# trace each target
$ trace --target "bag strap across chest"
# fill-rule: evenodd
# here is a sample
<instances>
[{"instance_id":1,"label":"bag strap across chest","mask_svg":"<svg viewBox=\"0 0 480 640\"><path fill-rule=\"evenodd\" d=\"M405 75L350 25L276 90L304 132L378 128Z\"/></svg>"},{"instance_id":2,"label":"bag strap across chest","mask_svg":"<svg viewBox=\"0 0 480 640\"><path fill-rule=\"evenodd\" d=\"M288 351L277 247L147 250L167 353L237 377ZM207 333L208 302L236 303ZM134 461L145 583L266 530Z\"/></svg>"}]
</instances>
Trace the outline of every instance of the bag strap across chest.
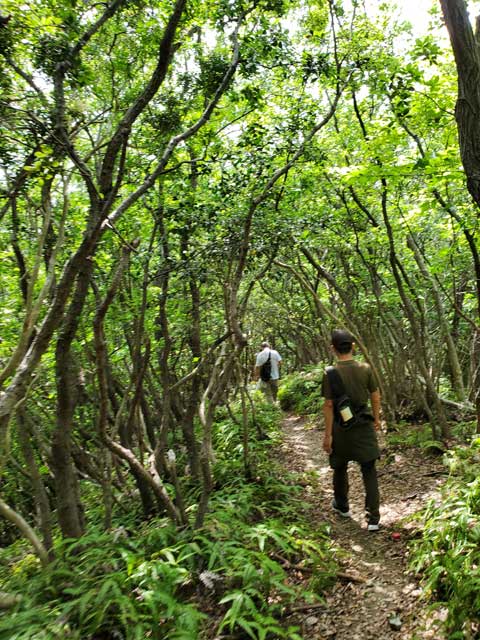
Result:
<instances>
[{"instance_id":1,"label":"bag strap across chest","mask_svg":"<svg viewBox=\"0 0 480 640\"><path fill-rule=\"evenodd\" d=\"M344 428L348 428L352 426L356 423L356 416L349 397L346 393L343 381L339 373L335 367L329 366L326 370L326 374L328 378L333 398L335 415L338 421Z\"/></svg>"},{"instance_id":2,"label":"bag strap across chest","mask_svg":"<svg viewBox=\"0 0 480 640\"><path fill-rule=\"evenodd\" d=\"M333 366L329 366L326 368L326 372L332 394L334 400L339 400L342 396L346 396L344 384L342 379L337 369Z\"/></svg>"}]
</instances>

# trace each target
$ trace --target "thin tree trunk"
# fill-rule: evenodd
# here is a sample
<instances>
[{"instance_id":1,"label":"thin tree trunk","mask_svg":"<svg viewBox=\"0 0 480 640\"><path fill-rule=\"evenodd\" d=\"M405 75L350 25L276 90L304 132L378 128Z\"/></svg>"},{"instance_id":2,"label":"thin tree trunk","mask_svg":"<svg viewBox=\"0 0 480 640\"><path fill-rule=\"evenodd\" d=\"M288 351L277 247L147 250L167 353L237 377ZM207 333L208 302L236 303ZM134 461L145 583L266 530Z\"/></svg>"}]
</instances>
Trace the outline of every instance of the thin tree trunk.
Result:
<instances>
[{"instance_id":1,"label":"thin tree trunk","mask_svg":"<svg viewBox=\"0 0 480 640\"><path fill-rule=\"evenodd\" d=\"M431 376L424 358L424 346L421 339L420 330L412 303L406 294L401 274L399 268L399 262L397 257L393 233L387 209L387 188L385 179L382 179L382 210L384 221L386 227L390 250L390 262L401 300L411 328L415 344L415 348L417 356L416 362L424 379L427 391L430 398L434 405L436 417L439 423L442 437L446 439L450 437L450 432L443 408L433 383ZM431 421L432 433L433 437L437 438L437 433L435 421Z\"/></svg>"},{"instance_id":2,"label":"thin tree trunk","mask_svg":"<svg viewBox=\"0 0 480 640\"><path fill-rule=\"evenodd\" d=\"M194 420L201 398L201 379L199 374L192 377L187 403L182 422L183 435L188 454L190 470L193 478L200 479L201 472L197 441L195 435ZM188 340L192 354L193 362L200 362L202 357L201 338L200 289L193 269L189 270L188 287L191 303L191 319ZM186 228L181 237L181 251L183 256L187 256L190 248L189 239L189 232ZM194 195L197 187L197 166L191 153L192 162L191 177L191 187Z\"/></svg>"},{"instance_id":3,"label":"thin tree trunk","mask_svg":"<svg viewBox=\"0 0 480 640\"><path fill-rule=\"evenodd\" d=\"M49 558L53 560L52 514L49 501L38 466L36 462L33 449L31 445L30 439L32 435L27 424L29 419L23 407L20 407L17 411L17 419L19 443L30 475L34 497L35 505L38 512L39 526L42 533L44 546L49 554Z\"/></svg>"},{"instance_id":4,"label":"thin tree trunk","mask_svg":"<svg viewBox=\"0 0 480 640\"><path fill-rule=\"evenodd\" d=\"M47 566L50 560L47 551L35 532L20 514L19 514L11 508L0 498L0 515L7 519L17 527L25 538L31 543L43 566Z\"/></svg>"},{"instance_id":5,"label":"thin tree trunk","mask_svg":"<svg viewBox=\"0 0 480 640\"><path fill-rule=\"evenodd\" d=\"M212 371L209 382L203 394L199 410L199 416L203 429L203 436L200 457L203 484L195 522L195 528L202 527L207 512L209 499L214 486L211 466L214 456L212 441L212 428L215 411L223 396L226 387L229 381L236 354L235 350L227 357L227 344L224 343Z\"/></svg>"},{"instance_id":6,"label":"thin tree trunk","mask_svg":"<svg viewBox=\"0 0 480 640\"><path fill-rule=\"evenodd\" d=\"M472 347L472 355L471 359L472 365L472 383L473 397L472 399L475 405L477 421L476 432L480 435L480 330L477 330L473 336Z\"/></svg>"},{"instance_id":7,"label":"thin tree trunk","mask_svg":"<svg viewBox=\"0 0 480 640\"><path fill-rule=\"evenodd\" d=\"M112 525L113 497L112 476L112 455L110 450L106 449L102 454L103 461L102 480L102 491L104 511L104 518L103 525L105 530L108 531L111 529Z\"/></svg>"},{"instance_id":8,"label":"thin tree trunk","mask_svg":"<svg viewBox=\"0 0 480 640\"><path fill-rule=\"evenodd\" d=\"M158 281L161 291L158 301L158 314L156 320L156 338L163 343L159 359L162 391L162 409L160 431L155 450L155 463L159 474L163 476L167 469L167 461L165 456L171 419L171 378L169 366L169 358L172 346L172 342L170 334L168 316L166 307L169 293L169 284L170 252L169 241L165 224L163 206L159 205L156 215L156 221L159 231L162 262L158 276Z\"/></svg>"},{"instance_id":9,"label":"thin tree trunk","mask_svg":"<svg viewBox=\"0 0 480 640\"><path fill-rule=\"evenodd\" d=\"M425 280L429 282L437 313L438 318L442 333L446 343L452 379L452 385L457 397L461 401L465 399L465 392L462 373L457 351L451 335L448 321L446 317L444 308L439 289L434 279L428 269L422 256L417 243L413 235L409 233L407 239L407 244L412 251L421 273Z\"/></svg>"},{"instance_id":10,"label":"thin tree trunk","mask_svg":"<svg viewBox=\"0 0 480 640\"><path fill-rule=\"evenodd\" d=\"M249 446L249 427L247 403L246 394L245 383L242 376L240 364L237 360L236 372L237 374L237 383L239 387L241 401L242 417L242 421L241 425L242 431L243 457L245 479L250 479L252 475Z\"/></svg>"},{"instance_id":11,"label":"thin tree trunk","mask_svg":"<svg viewBox=\"0 0 480 640\"><path fill-rule=\"evenodd\" d=\"M93 266L92 261L87 261L85 268L80 271L72 301L65 317L60 335L57 342L56 356L57 414L56 419L56 427L52 435L51 456L51 464L55 479L57 503L57 514L60 527L63 535L68 538L76 538L83 535L85 523L79 492L77 473L72 456L72 446L71 441L74 413L77 400L77 385L78 377L75 366L72 351L72 345L79 323L87 293Z\"/></svg>"},{"instance_id":12,"label":"thin tree trunk","mask_svg":"<svg viewBox=\"0 0 480 640\"><path fill-rule=\"evenodd\" d=\"M124 247L123 254L113 277L112 282L104 300L98 305L94 320L94 332L96 355L97 373L100 395L98 425L100 437L114 454L127 462L131 468L153 492L157 499L175 523L181 523L181 517L177 509L171 500L161 479L156 472L153 459L148 470L144 467L135 455L132 450L114 441L107 432L108 408L107 364L106 343L103 326L104 319L109 307L113 300L118 289L128 258L129 253L132 247Z\"/></svg>"}]
</instances>

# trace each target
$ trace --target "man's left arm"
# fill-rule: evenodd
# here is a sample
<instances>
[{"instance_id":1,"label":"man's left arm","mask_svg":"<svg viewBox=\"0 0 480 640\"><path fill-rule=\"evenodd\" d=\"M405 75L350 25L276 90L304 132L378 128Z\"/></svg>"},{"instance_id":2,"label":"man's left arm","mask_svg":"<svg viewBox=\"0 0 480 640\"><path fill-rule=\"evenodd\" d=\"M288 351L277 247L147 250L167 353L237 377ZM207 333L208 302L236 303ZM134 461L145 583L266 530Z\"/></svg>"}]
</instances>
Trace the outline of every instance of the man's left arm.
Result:
<instances>
[{"instance_id":1,"label":"man's left arm","mask_svg":"<svg viewBox=\"0 0 480 640\"><path fill-rule=\"evenodd\" d=\"M256 357L253 373L253 379L256 383L259 380L261 367L267 359L265 355L265 358L263 350L262 352L258 353Z\"/></svg>"}]
</instances>

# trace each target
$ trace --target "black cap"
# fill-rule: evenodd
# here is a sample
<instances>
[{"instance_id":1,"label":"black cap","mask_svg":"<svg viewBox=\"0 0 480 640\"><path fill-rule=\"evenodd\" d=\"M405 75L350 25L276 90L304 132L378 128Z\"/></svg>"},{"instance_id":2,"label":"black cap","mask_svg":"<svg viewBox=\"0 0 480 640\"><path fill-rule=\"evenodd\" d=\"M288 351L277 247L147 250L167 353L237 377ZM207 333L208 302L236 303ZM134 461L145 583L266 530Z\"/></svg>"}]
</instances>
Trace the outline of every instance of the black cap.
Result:
<instances>
[{"instance_id":1,"label":"black cap","mask_svg":"<svg viewBox=\"0 0 480 640\"><path fill-rule=\"evenodd\" d=\"M332 345L336 348L338 348L352 345L354 341L354 337L348 331L341 329L334 329L331 335Z\"/></svg>"}]
</instances>

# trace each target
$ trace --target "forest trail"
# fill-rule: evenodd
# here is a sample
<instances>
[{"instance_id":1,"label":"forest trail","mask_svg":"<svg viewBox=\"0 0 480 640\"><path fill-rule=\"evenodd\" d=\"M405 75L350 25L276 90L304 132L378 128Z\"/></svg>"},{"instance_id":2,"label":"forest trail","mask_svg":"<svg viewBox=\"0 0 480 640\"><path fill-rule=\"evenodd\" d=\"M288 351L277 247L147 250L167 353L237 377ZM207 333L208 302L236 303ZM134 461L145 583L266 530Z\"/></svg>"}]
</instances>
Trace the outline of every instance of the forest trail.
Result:
<instances>
[{"instance_id":1,"label":"forest trail","mask_svg":"<svg viewBox=\"0 0 480 640\"><path fill-rule=\"evenodd\" d=\"M436 492L444 479L440 460L417 448L387 449L382 445L382 457L378 465L381 500L381 530L375 534L367 532L363 512L364 494L359 466L353 463L349 466L351 519L343 518L333 512L331 506L333 493L327 455L322 450L322 433L304 418L289 414L283 421L284 441L282 447L283 462L290 471L304 473L305 499L315 504L312 516L320 523L329 522L335 544L342 550L339 557L342 570L348 577L339 580L327 597L327 607L304 612L299 620L305 640L388 640L392 639L439 640L443 638L436 623L443 612L433 615L419 599L420 591L414 579L406 573L406 541L414 534L415 524L404 519L421 508ZM394 630L395 622L400 628Z\"/></svg>"}]
</instances>

